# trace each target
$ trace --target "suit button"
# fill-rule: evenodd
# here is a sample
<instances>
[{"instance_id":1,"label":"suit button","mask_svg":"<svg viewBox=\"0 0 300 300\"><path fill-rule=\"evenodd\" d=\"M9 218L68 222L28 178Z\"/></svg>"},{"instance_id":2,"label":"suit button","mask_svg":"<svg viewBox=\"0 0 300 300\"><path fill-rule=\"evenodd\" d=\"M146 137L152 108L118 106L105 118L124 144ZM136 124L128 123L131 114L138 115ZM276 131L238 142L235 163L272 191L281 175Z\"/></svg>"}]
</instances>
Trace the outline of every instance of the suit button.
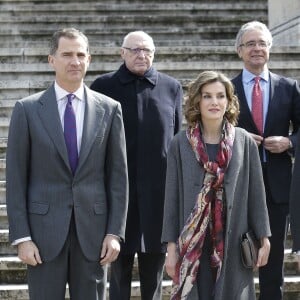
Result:
<instances>
[{"instance_id":1,"label":"suit button","mask_svg":"<svg viewBox=\"0 0 300 300\"><path fill-rule=\"evenodd\" d=\"M72 206L74 205L70 204L67 206L71 209L74 207Z\"/></svg>"}]
</instances>

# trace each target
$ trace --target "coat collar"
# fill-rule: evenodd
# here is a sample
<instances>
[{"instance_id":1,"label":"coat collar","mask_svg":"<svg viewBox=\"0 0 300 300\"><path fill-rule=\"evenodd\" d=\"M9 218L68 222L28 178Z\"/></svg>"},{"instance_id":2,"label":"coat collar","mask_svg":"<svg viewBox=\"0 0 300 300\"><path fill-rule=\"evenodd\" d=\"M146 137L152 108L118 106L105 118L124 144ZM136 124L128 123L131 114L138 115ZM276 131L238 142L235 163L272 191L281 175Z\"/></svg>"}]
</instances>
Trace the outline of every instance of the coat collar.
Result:
<instances>
[{"instance_id":1,"label":"coat collar","mask_svg":"<svg viewBox=\"0 0 300 300\"><path fill-rule=\"evenodd\" d=\"M146 80L154 86L157 84L158 72L152 67L149 68L143 76L139 76L129 71L124 62L120 67L118 71L118 75L121 82L121 83L126 84L130 82L134 81L137 79L144 79Z\"/></svg>"}]
</instances>

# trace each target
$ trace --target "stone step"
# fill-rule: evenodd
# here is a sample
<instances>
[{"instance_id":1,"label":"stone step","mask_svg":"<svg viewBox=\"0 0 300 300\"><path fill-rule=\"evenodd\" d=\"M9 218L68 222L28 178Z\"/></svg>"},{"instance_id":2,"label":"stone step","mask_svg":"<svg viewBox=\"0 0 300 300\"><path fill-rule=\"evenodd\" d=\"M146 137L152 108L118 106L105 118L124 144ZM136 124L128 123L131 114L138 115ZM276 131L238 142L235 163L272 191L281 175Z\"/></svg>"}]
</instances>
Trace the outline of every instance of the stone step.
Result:
<instances>
[{"instance_id":1,"label":"stone step","mask_svg":"<svg viewBox=\"0 0 300 300\"><path fill-rule=\"evenodd\" d=\"M10 284L23 284L27 283L26 272L27 268L26 264L22 263L18 257L16 256L3 256L1 257L0 258L0 281L1 283ZM138 281L139 279L138 268L137 258L136 257L134 264L132 277L133 275L133 281ZM169 279L166 273L164 275L164 280L168 280Z\"/></svg>"},{"instance_id":2,"label":"stone step","mask_svg":"<svg viewBox=\"0 0 300 300\"><path fill-rule=\"evenodd\" d=\"M203 3L197 3L193 1L175 2L177 3L148 1L142 3L138 1L110 1L108 5L107 1L89 1L83 9L81 3L65 3L53 4L37 2L33 6L31 1L23 4L7 4L2 1L0 7L0 35L2 45L25 44L35 41L41 42L47 40L58 27L71 26L78 27L88 35L92 43L106 43L119 44L125 33L130 31L134 28L140 28L150 33L157 42L169 40L188 40L207 40L214 40L230 38L234 38L237 30L242 23L254 18L267 22L267 2L257 1L249 3L247 1L214 3L209 2ZM149 15L149 11L154 12Z\"/></svg>"},{"instance_id":3,"label":"stone step","mask_svg":"<svg viewBox=\"0 0 300 300\"><path fill-rule=\"evenodd\" d=\"M154 62L154 66L159 70L163 72L185 74L184 72L191 72L189 76L185 76L184 78L194 78L191 73L195 71L205 70L209 69L213 70L232 71L240 71L242 64L243 63L237 59L232 61L162 61ZM53 71L47 63L21 63L15 64L7 63L1 65L0 80L13 80L28 79L28 76L39 78L44 75L45 80L53 79ZM103 73L115 70L120 66L120 62L93 62L89 67L87 75ZM300 70L300 61L269 61L269 68L281 71L290 70Z\"/></svg>"},{"instance_id":4,"label":"stone step","mask_svg":"<svg viewBox=\"0 0 300 300\"><path fill-rule=\"evenodd\" d=\"M189 46L184 45L172 46L160 46L156 47L155 57L155 61L170 61L172 56L172 61L196 61L206 59L214 61L227 60L233 60L238 59L234 49L234 40L231 45L229 41L227 45L214 46L208 45ZM1 63L47 63L47 57L49 53L49 47L22 47L18 48L0 48L0 59ZM99 46L99 45L91 47L90 51L93 59L92 62L98 62L102 61L107 62L118 62L122 61L120 55L120 48L122 41L120 41L119 46ZM300 56L298 47L290 48L278 47L272 52L277 56L279 55L282 60L282 53L288 59L292 56L290 60L295 59L295 55Z\"/></svg>"},{"instance_id":5,"label":"stone step","mask_svg":"<svg viewBox=\"0 0 300 300\"><path fill-rule=\"evenodd\" d=\"M28 286L25 284L14 284L10 285L4 284L0 284L0 299L3 300L29 300L28 290ZM140 292L140 283L137 281L133 281L131 285L131 298L129 299L135 300L139 300L141 299ZM161 300L165 300L170 299L171 285L173 283L169 280L167 281L163 281L163 296ZM69 300L69 297L68 286L65 297L65 300ZM109 282L107 285L107 298L105 299L109 299L109 292L108 290L109 286ZM283 300L291 300L293 299L285 299Z\"/></svg>"},{"instance_id":6,"label":"stone step","mask_svg":"<svg viewBox=\"0 0 300 300\"><path fill-rule=\"evenodd\" d=\"M6 204L0 204L0 229L8 229L8 222L7 211ZM0 244L1 246L1 241Z\"/></svg>"},{"instance_id":7,"label":"stone step","mask_svg":"<svg viewBox=\"0 0 300 300\"><path fill-rule=\"evenodd\" d=\"M9 241L9 230L7 229L0 229L0 256L16 256L17 254L16 248L10 245L12 244Z\"/></svg>"},{"instance_id":8,"label":"stone step","mask_svg":"<svg viewBox=\"0 0 300 300\"><path fill-rule=\"evenodd\" d=\"M223 46L234 45L235 39L233 36L231 39L226 38L210 39L209 37L204 39L202 36L201 40L196 34L196 38L183 40L179 40L171 39L172 35L160 37L160 35L155 32L151 33L147 31L153 38L155 42L156 47L167 47L190 46L207 46L214 47ZM5 48L17 49L26 48L44 48L48 49L50 35L45 38L41 37L36 37L36 39L18 39L18 36L12 36L11 39L6 36L2 37L0 33L0 37L2 40L2 47ZM122 43L123 38L126 31L120 30L120 32L112 34L111 36L103 37L100 39L93 39L89 36L90 47L94 48L101 47L119 47ZM133 29L129 30L132 31Z\"/></svg>"},{"instance_id":9,"label":"stone step","mask_svg":"<svg viewBox=\"0 0 300 300\"><path fill-rule=\"evenodd\" d=\"M17 252L15 247L11 246L11 245L8 239L8 229L0 229L0 257L3 256L16 256Z\"/></svg>"},{"instance_id":10,"label":"stone step","mask_svg":"<svg viewBox=\"0 0 300 300\"><path fill-rule=\"evenodd\" d=\"M0 126L5 127L9 123L5 119L10 117L16 101L23 98L43 90L49 87L53 83L54 77L53 75L43 75L44 80L39 80L38 76L28 75L30 79L10 80L0 80L0 118L4 118ZM202 69L194 70L178 70L166 71L165 73L172 75L179 80L183 87L185 92L187 87L191 80L197 77L201 71L212 69L202 67ZM278 69L279 74L296 79L300 83L300 69L285 69L287 70ZM214 70L221 71L231 78L237 75L241 70L237 68L231 70L227 69L221 70L215 66ZM88 73L85 79L85 83L89 86L97 77L103 73L99 71L99 72ZM7 138L7 130L5 130L5 135L0 136L0 138ZM275 72L275 68L270 70Z\"/></svg>"},{"instance_id":11,"label":"stone step","mask_svg":"<svg viewBox=\"0 0 300 300\"><path fill-rule=\"evenodd\" d=\"M6 202L6 181L2 180L4 181L0 181L0 206L5 204ZM5 209L6 211L6 208Z\"/></svg>"},{"instance_id":12,"label":"stone step","mask_svg":"<svg viewBox=\"0 0 300 300\"><path fill-rule=\"evenodd\" d=\"M217 25L202 25L198 27L198 24L193 27L183 27L182 23L177 26L169 24L159 27L155 26L138 24L133 28L131 23L125 23L121 24L115 28L113 27L108 31L108 25L104 24L105 27L93 25L79 24L62 24L53 23L36 25L36 24L29 25L25 24L20 25L20 28L12 28L12 25L8 24L0 27L0 36L3 47L10 47L14 46L23 47L36 43L40 45L47 45L50 37L57 29L62 27L71 26L78 28L88 36L91 46L104 45L120 45L125 34L131 31L135 28L142 29L152 36L158 46L159 45L168 44L169 39L177 41L178 36L183 36L185 40L190 40L197 39L198 43L203 40L234 39L237 32L240 26L228 25L224 24L221 28ZM245 22L249 20L247 16Z\"/></svg>"},{"instance_id":13,"label":"stone step","mask_svg":"<svg viewBox=\"0 0 300 300\"><path fill-rule=\"evenodd\" d=\"M52 1L46 0L1 0L2 5L3 4L13 4L17 2L20 4L25 4L29 5L32 4L36 5L37 4L47 4L62 3L62 1L60 0L50 0ZM115 0L110 0L110 3L114 4L115 3L134 3L138 4L141 3L137 0L121 0L123 1ZM215 0L210 3L217 3L220 5L224 3L224 2L229 3L236 3L236 1L234 0ZM171 1L165 0L159 3L167 3L171 2L175 5L177 5L177 3L182 3L182 0L175 0ZM146 0L142 2L145 3L158 3L152 0ZM76 0L72 2L75 5L82 2ZM239 3L247 3L247 1L245 0L240 0ZM96 2L99 3L105 3L105 1L101 0L100 0ZM191 2L187 0L183 2L186 3ZM257 1L252 1L255 2Z\"/></svg>"},{"instance_id":14,"label":"stone step","mask_svg":"<svg viewBox=\"0 0 300 300\"><path fill-rule=\"evenodd\" d=\"M28 78L24 80L0 80L0 110L4 109L10 111L9 116L11 113L11 111L16 101L24 97L26 97L44 89L48 87L53 83L54 77L49 76L49 80L43 80L31 78ZM92 82L92 78L90 78L89 84Z\"/></svg>"},{"instance_id":15,"label":"stone step","mask_svg":"<svg viewBox=\"0 0 300 300\"><path fill-rule=\"evenodd\" d=\"M49 73L38 73L28 69L24 74L20 73L10 74L7 69L6 74L0 75L0 101L4 111L2 116L10 116L11 112L16 100L26 97L47 88L53 83L54 77L50 70ZM239 61L230 63L228 62L191 62L173 63L173 69L172 67L172 63L158 64L160 63L154 63L158 70L172 76L181 82L185 91L188 84L199 75L199 73L205 70L211 70L220 71L227 75L230 79L240 73L242 65ZM295 61L293 65L293 62L284 64L284 62L276 63L270 62L270 71L277 73L284 76L296 79L300 83L300 61ZM111 71L117 70L120 64L115 64L113 65L91 68L84 79L88 87L98 76ZM17 79L13 79L14 75ZM7 100L11 102L6 103Z\"/></svg>"},{"instance_id":16,"label":"stone step","mask_svg":"<svg viewBox=\"0 0 300 300\"><path fill-rule=\"evenodd\" d=\"M5 177L6 177L5 173L6 163L6 159L0 159L0 181L5 181ZM0 125L1 127L1 122L2 118L0 118ZM1 128L0 131L1 133Z\"/></svg>"},{"instance_id":17,"label":"stone step","mask_svg":"<svg viewBox=\"0 0 300 300\"><path fill-rule=\"evenodd\" d=\"M217 70L226 74L227 76L232 77L238 74L241 70L243 63L237 60L235 61L189 61L173 62L169 61L161 62L154 62L154 65L159 71L164 72L178 79L195 79L202 70ZM47 63L34 64L5 64L1 65L0 82L16 81L17 84L20 81L26 81L29 77L31 82L37 80L52 81L54 77L52 71ZM271 71L276 72L284 76L292 77L298 80L300 67L300 61L270 61L269 66ZM118 69L120 62L98 62L90 65L86 78L86 82L89 83L93 81L98 75Z\"/></svg>"},{"instance_id":18,"label":"stone step","mask_svg":"<svg viewBox=\"0 0 300 300\"><path fill-rule=\"evenodd\" d=\"M28 291L28 286L25 284L13 284L9 285L5 284L0 284L0 299L5 300L29 300ZM284 284L284 293L283 300L300 300L300 276L286 276ZM131 300L140 300L140 283L137 281L133 281L131 285ZM171 290L172 284L172 280L164 280L162 286L163 291L163 295L162 300L170 299ZM258 295L259 291L258 280L256 277L254 280L255 284L256 294ZM68 290L67 288L65 300L70 300ZM109 296L107 292L107 300ZM107 289L109 286L108 282Z\"/></svg>"},{"instance_id":19,"label":"stone step","mask_svg":"<svg viewBox=\"0 0 300 300\"><path fill-rule=\"evenodd\" d=\"M219 28L222 32L227 25L228 32L249 20L249 13L255 14L258 20L266 20L267 16L264 2L262 8L253 9L254 3L241 11L241 6L237 5L229 10L229 5L220 6L214 4L211 8L207 3L193 8L193 14L190 9L184 9L185 3L177 7L172 3L166 4L159 4L158 10L153 9L152 3L148 5L139 4L138 6L134 6L126 4L126 8L140 8L137 10L123 10L120 15L121 6L118 6L116 10L112 11L104 8L102 11L95 10L91 7L86 6L87 10L82 10L82 4L76 12L72 2L72 14L70 14L70 9L61 5L54 7L50 5L42 7L39 4L26 11L21 9L18 11L14 10L13 12L5 11L3 6L1 6L0 21L1 26L0 33L13 32L17 29L22 29L22 32L26 32L32 34L28 28L37 32L36 27L31 26L38 24L40 29L48 30L45 25L52 24L63 24L67 26L74 24L80 24L83 30L92 27L100 29L106 27L108 32L114 29L122 29L122 25L126 23L132 28L132 24L143 27L163 29L165 25L172 26L189 26L196 29L196 25L203 26L209 31L209 28ZM152 14L149 13L151 8ZM32 8L36 8L36 12ZM59 10L54 9L59 7ZM109 29L106 25L109 24Z\"/></svg>"},{"instance_id":20,"label":"stone step","mask_svg":"<svg viewBox=\"0 0 300 300\"><path fill-rule=\"evenodd\" d=\"M170 61L174 62L187 61L225 61L232 61L239 60L234 48L234 41L230 44L217 46L207 45L190 46L186 45L170 46L160 46L156 47L155 58L155 62L159 62ZM19 48L0 48L0 60L2 64L20 64L43 63L47 63L47 57L50 49L46 47L23 47ZM91 47L92 62L121 62L120 51L121 41L119 46L99 46ZM275 46L271 48L271 62L282 61L296 61L300 59L300 46L289 47L287 46Z\"/></svg>"},{"instance_id":21,"label":"stone step","mask_svg":"<svg viewBox=\"0 0 300 300\"><path fill-rule=\"evenodd\" d=\"M6 100L0 100L0 119L3 118L10 118L12 113L13 108L16 102L16 100L8 99L3 98Z\"/></svg>"},{"instance_id":22,"label":"stone step","mask_svg":"<svg viewBox=\"0 0 300 300\"><path fill-rule=\"evenodd\" d=\"M217 1L205 1L201 2L189 1L163 1L159 2L151 0L145 0L142 2L138 0L122 1L115 0L105 1L85 1L87 5L83 6L79 3L73 2L71 3L59 1L43 1L38 0L34 1L18 1L17 5L11 1L2 0L0 5L2 14L15 16L16 15L26 15L46 13L65 14L72 11L72 14L81 16L89 13L102 14L106 15L111 12L120 13L118 12L135 14L143 12L147 14L150 10L156 14L163 12L181 12L188 11L189 13L197 11L209 11L213 10L215 12L220 11L241 13L263 11L267 11L267 1L253 1L250 3L247 1L242 1L236 2L235 0Z\"/></svg>"},{"instance_id":23,"label":"stone step","mask_svg":"<svg viewBox=\"0 0 300 300\"><path fill-rule=\"evenodd\" d=\"M1 138L0 136L0 159L2 159L6 157L7 140L7 138ZM3 196L2 185L1 180L0 182L0 203L2 204L3 199L2 196Z\"/></svg>"}]
</instances>

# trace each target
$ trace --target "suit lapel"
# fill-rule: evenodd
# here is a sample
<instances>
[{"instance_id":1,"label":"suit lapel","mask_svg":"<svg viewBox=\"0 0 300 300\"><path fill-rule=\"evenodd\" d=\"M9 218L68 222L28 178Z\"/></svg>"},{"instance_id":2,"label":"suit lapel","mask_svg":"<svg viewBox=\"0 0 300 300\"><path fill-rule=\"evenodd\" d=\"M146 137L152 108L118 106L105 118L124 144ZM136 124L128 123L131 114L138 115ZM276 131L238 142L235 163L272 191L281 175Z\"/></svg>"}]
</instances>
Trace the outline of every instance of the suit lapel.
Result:
<instances>
[{"instance_id":1,"label":"suit lapel","mask_svg":"<svg viewBox=\"0 0 300 300\"><path fill-rule=\"evenodd\" d=\"M248 131L253 133L258 134L258 131L253 119L252 114L249 108L246 97L243 85L242 77L242 72L237 78L236 82L235 83L236 93L238 96L240 104L240 111L239 122L242 128L247 128Z\"/></svg>"},{"instance_id":2,"label":"suit lapel","mask_svg":"<svg viewBox=\"0 0 300 300\"><path fill-rule=\"evenodd\" d=\"M268 110L265 123L265 136L266 136L270 135L268 133L271 127L273 120L273 116L277 114L274 114L274 110L275 110L279 109L277 107L276 89L278 85L278 81L270 71L270 84L269 97L269 101Z\"/></svg>"},{"instance_id":3,"label":"suit lapel","mask_svg":"<svg viewBox=\"0 0 300 300\"><path fill-rule=\"evenodd\" d=\"M54 87L53 85L41 96L40 101L41 105L38 111L40 117L43 125L48 133L63 160L69 168L68 156L63 133L63 132L59 115Z\"/></svg>"},{"instance_id":4,"label":"suit lapel","mask_svg":"<svg viewBox=\"0 0 300 300\"><path fill-rule=\"evenodd\" d=\"M237 94L239 95L239 100L241 104L240 110L242 111L240 113L244 116L242 117L247 118L247 122L249 122L253 121L250 109L249 108L246 98L244 88L243 89L242 76L241 78L240 76L239 81L236 87Z\"/></svg>"},{"instance_id":5,"label":"suit lapel","mask_svg":"<svg viewBox=\"0 0 300 300\"><path fill-rule=\"evenodd\" d=\"M85 86L85 96L86 102L84 120L81 148L79 154L79 159L78 166L76 172L77 173L84 163L98 134L100 128L104 126L102 121L104 116L104 110L99 99L96 99L89 89Z\"/></svg>"}]
</instances>

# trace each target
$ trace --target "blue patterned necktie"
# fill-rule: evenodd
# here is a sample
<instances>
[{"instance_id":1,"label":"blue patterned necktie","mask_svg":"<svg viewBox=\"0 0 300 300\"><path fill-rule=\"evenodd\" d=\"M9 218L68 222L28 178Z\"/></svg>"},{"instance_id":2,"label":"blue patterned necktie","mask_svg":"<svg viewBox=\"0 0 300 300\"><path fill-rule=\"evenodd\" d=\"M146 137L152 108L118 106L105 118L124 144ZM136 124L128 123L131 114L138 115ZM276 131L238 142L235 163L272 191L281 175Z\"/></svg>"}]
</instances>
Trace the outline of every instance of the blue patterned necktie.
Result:
<instances>
[{"instance_id":1,"label":"blue patterned necktie","mask_svg":"<svg viewBox=\"0 0 300 300\"><path fill-rule=\"evenodd\" d=\"M64 135L67 148L70 166L73 174L74 174L77 166L78 160L77 138L76 129L76 121L75 114L74 110L72 106L72 101L75 97L75 95L73 94L68 94L67 97L67 102L64 115Z\"/></svg>"}]
</instances>

